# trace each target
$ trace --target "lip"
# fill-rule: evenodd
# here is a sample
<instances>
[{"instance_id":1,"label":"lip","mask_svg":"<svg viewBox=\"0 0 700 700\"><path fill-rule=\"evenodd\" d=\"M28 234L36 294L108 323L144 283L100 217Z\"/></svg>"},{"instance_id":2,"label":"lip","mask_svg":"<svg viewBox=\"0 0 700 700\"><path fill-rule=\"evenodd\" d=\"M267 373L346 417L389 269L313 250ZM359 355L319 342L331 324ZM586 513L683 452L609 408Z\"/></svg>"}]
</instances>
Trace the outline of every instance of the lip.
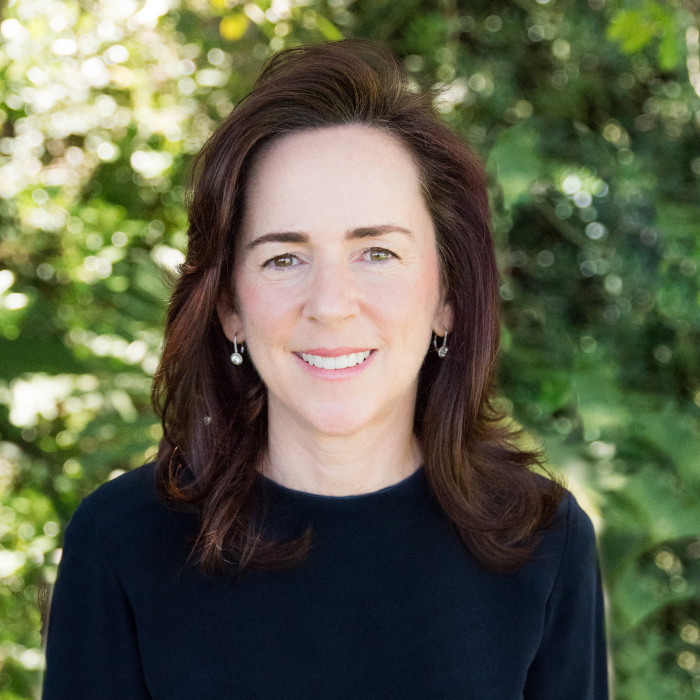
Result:
<instances>
[{"instance_id":1,"label":"lip","mask_svg":"<svg viewBox=\"0 0 700 700\"><path fill-rule=\"evenodd\" d=\"M322 357L335 357L368 351L372 352L373 349L367 347L361 348L340 347L332 349L326 348L319 348L302 350L295 353L300 357L302 353L312 355L316 355Z\"/></svg>"},{"instance_id":2,"label":"lip","mask_svg":"<svg viewBox=\"0 0 700 700\"><path fill-rule=\"evenodd\" d=\"M360 364L342 369L329 370L310 365L301 357L301 352L297 352L293 353L301 364L304 370L313 376L328 381L339 381L352 379L366 370L372 362L375 355L374 351L370 350L369 356ZM363 349L352 348L317 349L304 351L305 354L314 354L323 357L335 357L356 352L363 352Z\"/></svg>"}]
</instances>

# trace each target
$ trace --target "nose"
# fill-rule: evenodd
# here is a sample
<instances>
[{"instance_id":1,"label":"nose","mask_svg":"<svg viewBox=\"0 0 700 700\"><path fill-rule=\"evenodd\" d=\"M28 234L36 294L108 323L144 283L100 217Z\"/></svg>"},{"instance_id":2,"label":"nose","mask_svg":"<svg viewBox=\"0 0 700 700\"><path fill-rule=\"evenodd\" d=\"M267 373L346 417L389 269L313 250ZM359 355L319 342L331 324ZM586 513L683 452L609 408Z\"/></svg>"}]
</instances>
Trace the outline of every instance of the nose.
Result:
<instances>
[{"instance_id":1,"label":"nose","mask_svg":"<svg viewBox=\"0 0 700 700\"><path fill-rule=\"evenodd\" d=\"M360 307L358 289L348 266L340 262L320 261L310 276L304 309L304 318L314 320L328 327L334 327L357 315Z\"/></svg>"}]
</instances>

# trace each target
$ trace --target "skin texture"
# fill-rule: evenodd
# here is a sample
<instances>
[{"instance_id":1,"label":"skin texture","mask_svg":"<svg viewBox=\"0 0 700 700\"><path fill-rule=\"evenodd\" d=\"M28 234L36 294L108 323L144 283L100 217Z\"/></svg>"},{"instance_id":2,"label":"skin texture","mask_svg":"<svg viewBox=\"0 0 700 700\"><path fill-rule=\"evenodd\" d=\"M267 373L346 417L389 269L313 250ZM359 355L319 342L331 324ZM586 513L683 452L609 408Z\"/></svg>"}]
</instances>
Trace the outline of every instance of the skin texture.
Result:
<instances>
[{"instance_id":1,"label":"skin texture","mask_svg":"<svg viewBox=\"0 0 700 700\"><path fill-rule=\"evenodd\" d=\"M451 310L442 300L434 227L420 190L418 171L409 152L392 136L364 126L352 125L293 133L274 142L257 157L247 186L245 214L234 281L237 309L231 309L222 298L217 308L226 337L246 342L245 362L253 361L269 392L269 447L263 473L288 488L326 495L348 495L375 491L404 479L421 464L421 455L412 431L418 372L430 345L432 331L441 336L451 329ZM356 350L372 351L363 364L343 370L325 370L310 366L300 358L301 352L332 356L347 354Z\"/></svg>"}]
</instances>

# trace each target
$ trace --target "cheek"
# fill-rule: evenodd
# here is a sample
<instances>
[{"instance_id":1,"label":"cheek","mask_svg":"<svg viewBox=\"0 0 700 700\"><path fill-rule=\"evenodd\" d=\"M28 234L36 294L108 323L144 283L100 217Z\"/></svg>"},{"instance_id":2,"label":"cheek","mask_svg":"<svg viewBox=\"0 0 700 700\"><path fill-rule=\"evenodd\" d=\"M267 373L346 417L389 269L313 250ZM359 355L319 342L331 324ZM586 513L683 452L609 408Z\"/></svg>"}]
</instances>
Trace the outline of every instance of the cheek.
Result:
<instances>
[{"instance_id":1,"label":"cheek","mask_svg":"<svg viewBox=\"0 0 700 700\"><path fill-rule=\"evenodd\" d=\"M282 293L279 285L264 283L247 278L244 273L238 276L236 288L238 304L246 334L249 338L249 343L256 345L256 339L265 339L269 340L280 334L289 325L293 317L291 310L295 304L293 295Z\"/></svg>"},{"instance_id":2,"label":"cheek","mask_svg":"<svg viewBox=\"0 0 700 700\"><path fill-rule=\"evenodd\" d=\"M372 290L368 297L388 315L393 315L411 327L422 326L427 322L431 323L439 301L439 276L437 264L433 266L418 266L410 268L397 280L389 280L384 284L377 285L376 289Z\"/></svg>"}]
</instances>

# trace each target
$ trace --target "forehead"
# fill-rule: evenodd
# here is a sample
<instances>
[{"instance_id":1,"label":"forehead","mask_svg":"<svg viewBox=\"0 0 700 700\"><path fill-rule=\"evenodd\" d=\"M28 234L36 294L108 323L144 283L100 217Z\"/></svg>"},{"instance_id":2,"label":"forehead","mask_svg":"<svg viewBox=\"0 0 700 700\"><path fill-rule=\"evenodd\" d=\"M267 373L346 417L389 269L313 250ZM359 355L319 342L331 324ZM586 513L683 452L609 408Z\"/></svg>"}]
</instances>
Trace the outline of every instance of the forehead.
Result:
<instances>
[{"instance_id":1,"label":"forehead","mask_svg":"<svg viewBox=\"0 0 700 700\"><path fill-rule=\"evenodd\" d=\"M355 125L346 125L296 132L276 139L255 158L246 188L246 237L273 227L293 228L313 232L314 227L343 226L347 228L384 223L400 224L412 228L431 224L422 195L418 170L411 154L394 136L370 127Z\"/></svg>"}]
</instances>

